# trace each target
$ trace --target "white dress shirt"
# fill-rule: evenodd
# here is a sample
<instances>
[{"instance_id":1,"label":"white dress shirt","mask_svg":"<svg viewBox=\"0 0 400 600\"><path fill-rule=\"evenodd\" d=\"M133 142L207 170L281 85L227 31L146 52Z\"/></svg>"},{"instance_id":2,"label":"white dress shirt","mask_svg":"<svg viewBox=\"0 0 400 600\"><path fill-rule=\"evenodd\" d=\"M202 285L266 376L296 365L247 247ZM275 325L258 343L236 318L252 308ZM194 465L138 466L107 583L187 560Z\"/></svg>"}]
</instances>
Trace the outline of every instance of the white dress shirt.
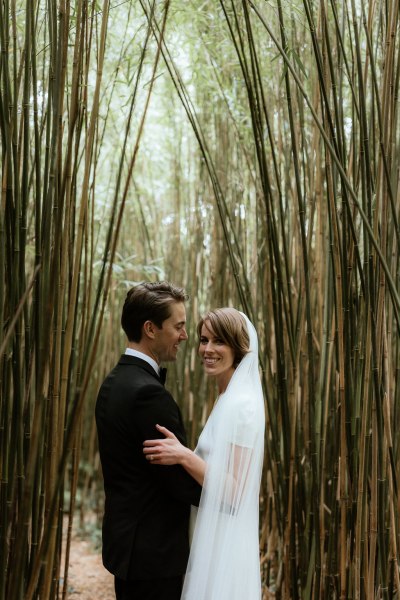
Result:
<instances>
[{"instance_id":1,"label":"white dress shirt","mask_svg":"<svg viewBox=\"0 0 400 600\"><path fill-rule=\"evenodd\" d=\"M160 368L156 361L152 358L146 354L144 353L131 348L126 348L125 353L127 355L134 356L145 361L152 366L158 376L159 376L160 372Z\"/></svg>"}]
</instances>

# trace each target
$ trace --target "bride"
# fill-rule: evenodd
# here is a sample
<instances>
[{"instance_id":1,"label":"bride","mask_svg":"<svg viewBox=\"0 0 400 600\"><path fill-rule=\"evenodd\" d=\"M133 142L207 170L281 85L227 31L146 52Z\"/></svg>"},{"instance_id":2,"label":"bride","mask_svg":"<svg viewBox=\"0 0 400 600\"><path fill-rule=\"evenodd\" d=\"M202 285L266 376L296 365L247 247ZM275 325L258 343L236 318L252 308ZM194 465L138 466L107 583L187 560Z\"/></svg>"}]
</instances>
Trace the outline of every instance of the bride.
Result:
<instances>
[{"instance_id":1,"label":"bride","mask_svg":"<svg viewBox=\"0 0 400 600\"><path fill-rule=\"evenodd\" d=\"M154 464L163 465L180 464L204 487L198 510L194 529L188 566L181 598L185 600L261 600L261 583L259 561L259 493L263 459L264 435L264 402L258 367L258 344L256 332L251 322L243 313L231 308L223 308L207 312L198 325L199 352L206 375L216 378L219 394L209 418L200 436L194 452L182 445L170 431L161 426L157 426L166 439L144 441L144 454Z\"/></svg>"}]
</instances>

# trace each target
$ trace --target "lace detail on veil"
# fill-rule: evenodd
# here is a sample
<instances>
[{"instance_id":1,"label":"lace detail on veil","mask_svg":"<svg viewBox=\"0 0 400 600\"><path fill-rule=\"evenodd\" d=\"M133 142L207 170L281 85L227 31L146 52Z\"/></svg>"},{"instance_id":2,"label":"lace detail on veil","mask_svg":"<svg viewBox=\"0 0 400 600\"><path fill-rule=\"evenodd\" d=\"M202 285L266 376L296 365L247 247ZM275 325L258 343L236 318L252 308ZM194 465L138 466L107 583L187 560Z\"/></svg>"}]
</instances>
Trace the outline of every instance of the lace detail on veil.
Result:
<instances>
[{"instance_id":1,"label":"lace detail on veil","mask_svg":"<svg viewBox=\"0 0 400 600\"><path fill-rule=\"evenodd\" d=\"M258 343L255 328L244 314L250 338L250 351L239 364L226 390L219 398L199 439L198 452L202 456L202 445L205 449L207 466L203 490L193 535L190 557L182 595L182 600L259 600L261 596L261 587L259 561L259 492L263 459L264 437L264 401L258 369Z\"/></svg>"}]
</instances>

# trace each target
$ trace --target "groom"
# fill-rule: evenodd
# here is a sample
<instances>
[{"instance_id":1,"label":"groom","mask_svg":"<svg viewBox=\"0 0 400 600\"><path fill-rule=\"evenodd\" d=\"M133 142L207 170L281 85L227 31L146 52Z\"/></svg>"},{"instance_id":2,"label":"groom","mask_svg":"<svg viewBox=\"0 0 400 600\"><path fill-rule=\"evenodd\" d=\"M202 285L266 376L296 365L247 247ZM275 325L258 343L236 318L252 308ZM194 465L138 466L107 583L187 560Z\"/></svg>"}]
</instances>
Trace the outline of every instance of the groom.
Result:
<instances>
[{"instance_id":1,"label":"groom","mask_svg":"<svg viewBox=\"0 0 400 600\"><path fill-rule=\"evenodd\" d=\"M128 338L128 347L100 388L96 405L96 420L105 492L105 511L103 523L103 564L115 577L116 600L179 600L189 552L188 529L190 505L199 503L201 488L180 466L152 466L143 455L143 440L162 437L154 425L161 424L171 430L183 444L187 443L180 411L171 394L164 387L160 362L175 361L180 343L187 340L185 302L187 298L184 290L166 282L138 284L128 292L122 312L121 324Z\"/></svg>"}]
</instances>

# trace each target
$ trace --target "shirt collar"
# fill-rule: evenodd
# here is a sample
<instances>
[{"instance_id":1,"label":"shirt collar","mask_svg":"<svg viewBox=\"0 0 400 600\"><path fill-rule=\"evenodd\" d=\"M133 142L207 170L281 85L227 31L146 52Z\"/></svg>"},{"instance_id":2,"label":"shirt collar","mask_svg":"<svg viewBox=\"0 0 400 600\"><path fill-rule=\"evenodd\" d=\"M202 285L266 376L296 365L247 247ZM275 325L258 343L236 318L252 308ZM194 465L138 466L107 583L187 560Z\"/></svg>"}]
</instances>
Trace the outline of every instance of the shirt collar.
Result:
<instances>
[{"instance_id":1,"label":"shirt collar","mask_svg":"<svg viewBox=\"0 0 400 600\"><path fill-rule=\"evenodd\" d=\"M160 373L160 368L156 361L146 354L137 350L130 348L126 348L125 353L127 355L133 356L143 360L150 364L155 371L158 376Z\"/></svg>"}]
</instances>

